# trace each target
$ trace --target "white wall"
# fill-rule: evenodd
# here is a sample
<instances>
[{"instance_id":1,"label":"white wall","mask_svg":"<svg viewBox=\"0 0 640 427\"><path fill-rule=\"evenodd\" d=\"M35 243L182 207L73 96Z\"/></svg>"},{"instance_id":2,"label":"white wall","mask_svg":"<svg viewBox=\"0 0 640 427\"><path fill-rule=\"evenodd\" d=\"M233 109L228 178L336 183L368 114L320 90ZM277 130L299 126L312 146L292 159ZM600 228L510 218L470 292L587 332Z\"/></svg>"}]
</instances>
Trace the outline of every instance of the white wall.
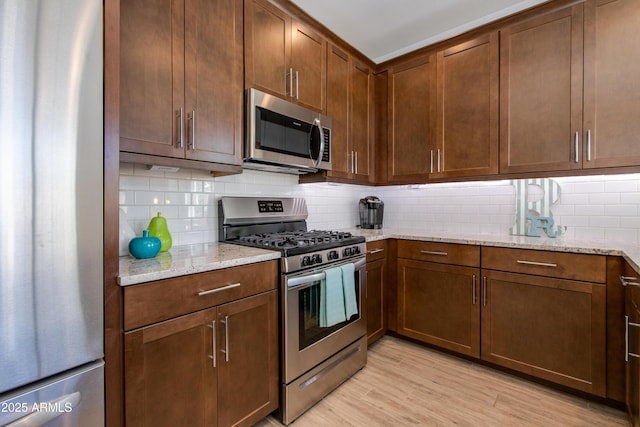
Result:
<instances>
[{"instance_id":1,"label":"white wall","mask_svg":"<svg viewBox=\"0 0 640 427\"><path fill-rule=\"evenodd\" d=\"M408 227L426 230L506 235L513 224L515 212L515 190L509 181L496 181L408 186L372 187L341 184L297 184L297 176L254 171L246 171L241 175L213 178L207 172L183 170L174 173L152 172L142 166L122 163L120 170L120 206L126 213L127 221L139 236L151 218L159 211L166 217L175 245L216 241L218 224L217 201L223 195L260 195L305 197L309 211L308 225L310 229L337 229L353 227L358 223L358 199L368 195L378 195L385 203L384 227ZM551 208L556 222L566 227L565 236L578 239L622 241L628 243L638 243L640 226L640 174L626 175L554 178L561 186L560 200Z\"/></svg>"}]
</instances>

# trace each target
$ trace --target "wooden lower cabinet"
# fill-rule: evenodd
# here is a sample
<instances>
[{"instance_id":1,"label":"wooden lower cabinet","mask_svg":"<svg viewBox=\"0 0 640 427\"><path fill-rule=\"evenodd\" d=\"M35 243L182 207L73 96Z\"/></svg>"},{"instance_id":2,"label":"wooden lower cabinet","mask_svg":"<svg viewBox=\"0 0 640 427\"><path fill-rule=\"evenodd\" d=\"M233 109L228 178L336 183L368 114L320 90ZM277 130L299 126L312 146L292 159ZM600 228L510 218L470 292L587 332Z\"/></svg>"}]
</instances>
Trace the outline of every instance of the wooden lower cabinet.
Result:
<instances>
[{"instance_id":1,"label":"wooden lower cabinet","mask_svg":"<svg viewBox=\"0 0 640 427\"><path fill-rule=\"evenodd\" d=\"M209 326L216 318L216 309L211 309L184 316L139 329L125 334L125 407L126 425L135 426L217 425L217 373L208 357L211 353L211 330Z\"/></svg>"},{"instance_id":2,"label":"wooden lower cabinet","mask_svg":"<svg viewBox=\"0 0 640 427\"><path fill-rule=\"evenodd\" d=\"M384 335L386 331L387 318L386 313L385 295L387 288L386 284L388 271L387 266L387 245L385 240L381 240L367 243L367 262L366 266L367 282L367 288L366 292L367 300L367 344L370 345Z\"/></svg>"},{"instance_id":3,"label":"wooden lower cabinet","mask_svg":"<svg viewBox=\"0 0 640 427\"><path fill-rule=\"evenodd\" d=\"M480 357L480 309L477 288L477 282L479 275L480 250L477 246L415 241L399 241L398 246L397 283L398 296L397 307L397 333L453 351L475 357Z\"/></svg>"},{"instance_id":4,"label":"wooden lower cabinet","mask_svg":"<svg viewBox=\"0 0 640 427\"><path fill-rule=\"evenodd\" d=\"M127 331L124 335L125 359L125 418L127 426L251 426L278 408L278 291L274 289ZM245 267L261 272L268 264ZM263 279L264 287L271 287L271 280ZM149 286L159 286L162 282L155 282Z\"/></svg>"},{"instance_id":5,"label":"wooden lower cabinet","mask_svg":"<svg viewBox=\"0 0 640 427\"><path fill-rule=\"evenodd\" d=\"M606 285L504 272L483 270L482 343L482 359L509 368L582 391L604 397L606 393Z\"/></svg>"},{"instance_id":6,"label":"wooden lower cabinet","mask_svg":"<svg viewBox=\"0 0 640 427\"><path fill-rule=\"evenodd\" d=\"M421 341L464 354L476 357L480 357L480 347L479 306L475 290L476 281L479 276L479 269L467 267L401 259L398 262L398 333Z\"/></svg>"},{"instance_id":7,"label":"wooden lower cabinet","mask_svg":"<svg viewBox=\"0 0 640 427\"><path fill-rule=\"evenodd\" d=\"M592 255L484 247L480 251L477 246L400 240L398 244L397 277L397 333L433 345L568 387L602 397L607 397L607 312L606 257Z\"/></svg>"}]
</instances>

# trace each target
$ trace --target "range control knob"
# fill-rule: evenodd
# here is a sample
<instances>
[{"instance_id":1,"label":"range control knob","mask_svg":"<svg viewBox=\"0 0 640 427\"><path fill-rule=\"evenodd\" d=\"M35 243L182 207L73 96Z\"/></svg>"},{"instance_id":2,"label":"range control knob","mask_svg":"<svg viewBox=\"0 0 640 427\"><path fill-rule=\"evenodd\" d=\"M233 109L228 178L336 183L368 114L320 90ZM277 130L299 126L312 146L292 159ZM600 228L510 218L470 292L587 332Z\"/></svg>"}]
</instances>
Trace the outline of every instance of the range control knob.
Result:
<instances>
[{"instance_id":1,"label":"range control knob","mask_svg":"<svg viewBox=\"0 0 640 427\"><path fill-rule=\"evenodd\" d=\"M302 259L302 266L308 266L312 264L312 260L311 260L310 256L304 256Z\"/></svg>"},{"instance_id":2,"label":"range control knob","mask_svg":"<svg viewBox=\"0 0 640 427\"><path fill-rule=\"evenodd\" d=\"M352 248L345 248L343 252L343 255L346 256L351 256L352 254Z\"/></svg>"},{"instance_id":3,"label":"range control knob","mask_svg":"<svg viewBox=\"0 0 640 427\"><path fill-rule=\"evenodd\" d=\"M322 256L319 254L314 254L312 260L312 264L318 264L322 263Z\"/></svg>"},{"instance_id":4,"label":"range control knob","mask_svg":"<svg viewBox=\"0 0 640 427\"><path fill-rule=\"evenodd\" d=\"M360 254L361 252L359 247L357 246L356 246L351 249L353 249L352 253L356 255Z\"/></svg>"},{"instance_id":5,"label":"range control knob","mask_svg":"<svg viewBox=\"0 0 640 427\"><path fill-rule=\"evenodd\" d=\"M334 251L330 251L327 255L328 260L335 260L339 258L339 255L337 251L333 250Z\"/></svg>"}]
</instances>

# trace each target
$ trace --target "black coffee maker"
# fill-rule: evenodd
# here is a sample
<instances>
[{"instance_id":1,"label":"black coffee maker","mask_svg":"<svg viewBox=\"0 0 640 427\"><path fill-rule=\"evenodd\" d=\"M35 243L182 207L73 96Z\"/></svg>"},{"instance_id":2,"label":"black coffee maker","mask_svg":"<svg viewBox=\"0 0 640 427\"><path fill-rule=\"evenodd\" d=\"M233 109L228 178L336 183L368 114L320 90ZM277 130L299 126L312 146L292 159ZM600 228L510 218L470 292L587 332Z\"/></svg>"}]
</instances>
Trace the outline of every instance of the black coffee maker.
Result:
<instances>
[{"instance_id":1,"label":"black coffee maker","mask_svg":"<svg viewBox=\"0 0 640 427\"><path fill-rule=\"evenodd\" d=\"M368 196L360 200L359 204L360 228L365 229L381 229L383 222L384 204L377 196Z\"/></svg>"}]
</instances>

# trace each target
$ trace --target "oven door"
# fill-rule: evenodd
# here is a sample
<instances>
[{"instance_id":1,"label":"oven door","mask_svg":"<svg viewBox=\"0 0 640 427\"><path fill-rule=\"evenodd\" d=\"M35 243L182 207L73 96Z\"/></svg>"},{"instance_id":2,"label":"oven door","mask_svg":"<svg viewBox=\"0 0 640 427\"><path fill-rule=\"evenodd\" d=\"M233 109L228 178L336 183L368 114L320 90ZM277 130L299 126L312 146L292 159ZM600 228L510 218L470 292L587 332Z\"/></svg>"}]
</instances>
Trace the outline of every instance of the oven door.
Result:
<instances>
[{"instance_id":1,"label":"oven door","mask_svg":"<svg viewBox=\"0 0 640 427\"><path fill-rule=\"evenodd\" d=\"M354 276L355 293L358 307L358 312L345 321L328 327L321 326L320 318L321 280L325 277L324 270L320 269L284 276L283 306L283 352L284 356L283 365L283 382L287 384L360 338L366 335L366 305L363 298L366 298L366 261L364 257L325 267L332 268L353 262L355 267Z\"/></svg>"}]
</instances>

